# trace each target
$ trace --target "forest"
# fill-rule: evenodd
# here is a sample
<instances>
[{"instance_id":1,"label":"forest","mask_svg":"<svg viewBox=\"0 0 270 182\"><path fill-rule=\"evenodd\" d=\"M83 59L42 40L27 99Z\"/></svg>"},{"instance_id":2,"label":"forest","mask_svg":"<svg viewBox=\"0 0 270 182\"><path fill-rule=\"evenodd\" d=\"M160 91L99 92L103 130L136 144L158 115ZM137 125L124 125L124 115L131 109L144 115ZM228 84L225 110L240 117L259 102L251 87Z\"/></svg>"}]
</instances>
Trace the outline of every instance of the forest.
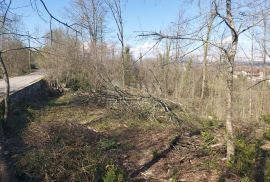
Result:
<instances>
[{"instance_id":1,"label":"forest","mask_svg":"<svg viewBox=\"0 0 270 182\"><path fill-rule=\"evenodd\" d=\"M169 182L199 182L203 181L246 182L270 182L270 106L268 102L270 97L270 0L148 0L67 0L56 2L49 0L0 0L0 129L0 179L4 182L14 181L75 182L93 181L116 182L132 181ZM38 74L43 78L35 82L40 83L40 88L26 94L21 98L13 96L34 84L22 79ZM15 79L25 87L16 86Z\"/></svg>"}]
</instances>

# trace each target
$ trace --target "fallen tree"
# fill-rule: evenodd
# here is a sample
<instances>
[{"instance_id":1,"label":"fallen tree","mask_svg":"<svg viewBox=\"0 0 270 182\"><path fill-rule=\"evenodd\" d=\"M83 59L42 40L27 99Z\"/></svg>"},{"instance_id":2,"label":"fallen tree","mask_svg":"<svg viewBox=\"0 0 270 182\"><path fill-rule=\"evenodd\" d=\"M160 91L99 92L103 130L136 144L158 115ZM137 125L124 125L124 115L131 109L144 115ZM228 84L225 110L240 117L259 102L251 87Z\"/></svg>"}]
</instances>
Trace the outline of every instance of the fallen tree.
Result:
<instances>
[{"instance_id":1,"label":"fallen tree","mask_svg":"<svg viewBox=\"0 0 270 182\"><path fill-rule=\"evenodd\" d=\"M105 106L111 109L120 111L125 114L137 114L140 118L161 121L168 121L175 122L179 124L183 122L183 121L174 110L176 110L179 112L185 113L185 111L181 105L181 104L173 102L174 101L167 100L153 96L150 94L134 94L126 90L123 90L116 86L112 85L108 86L103 86L96 90L91 93L92 98L94 99L97 104Z\"/></svg>"}]
</instances>

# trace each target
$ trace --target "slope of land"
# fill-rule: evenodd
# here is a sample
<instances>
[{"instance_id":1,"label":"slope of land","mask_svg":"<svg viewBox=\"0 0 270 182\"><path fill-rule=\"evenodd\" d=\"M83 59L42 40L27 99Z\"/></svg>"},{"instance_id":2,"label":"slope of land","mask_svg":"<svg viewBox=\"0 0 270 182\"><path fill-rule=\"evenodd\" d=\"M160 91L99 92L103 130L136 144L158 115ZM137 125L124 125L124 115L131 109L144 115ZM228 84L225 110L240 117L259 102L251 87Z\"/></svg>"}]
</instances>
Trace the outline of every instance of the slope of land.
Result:
<instances>
[{"instance_id":1,"label":"slope of land","mask_svg":"<svg viewBox=\"0 0 270 182\"><path fill-rule=\"evenodd\" d=\"M224 133L222 122L214 119L203 120L190 115L182 116L185 123L179 124L164 120L160 121L143 119L134 115L130 117L124 113L98 105L89 96L76 93L72 93L57 97L42 96L32 100L18 104L13 108L12 123L5 149L8 153L7 157L16 173L16 181L61 181L65 178L65 181L156 181L222 181L226 164L224 159L225 153ZM240 175L233 173L230 177L233 182L241 180Z\"/></svg>"}]
</instances>

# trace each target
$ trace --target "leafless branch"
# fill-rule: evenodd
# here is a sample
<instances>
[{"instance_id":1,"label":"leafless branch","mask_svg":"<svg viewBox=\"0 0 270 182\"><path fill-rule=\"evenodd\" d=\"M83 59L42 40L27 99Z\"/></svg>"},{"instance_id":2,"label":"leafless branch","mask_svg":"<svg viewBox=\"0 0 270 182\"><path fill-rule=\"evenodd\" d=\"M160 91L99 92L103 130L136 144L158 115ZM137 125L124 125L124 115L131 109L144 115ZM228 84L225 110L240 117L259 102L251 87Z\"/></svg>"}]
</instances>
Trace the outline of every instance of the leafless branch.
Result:
<instances>
[{"instance_id":1,"label":"leafless branch","mask_svg":"<svg viewBox=\"0 0 270 182\"><path fill-rule=\"evenodd\" d=\"M9 0L9 3L8 3L6 11L5 11L3 20L1 28L2 30L4 27L7 19L7 15L11 5L12 1L13 0Z\"/></svg>"},{"instance_id":2,"label":"leafless branch","mask_svg":"<svg viewBox=\"0 0 270 182\"><path fill-rule=\"evenodd\" d=\"M157 45L161 42L159 41L158 41L151 47L142 55L135 61L133 62L136 63L144 57L150 52L157 46L159 46Z\"/></svg>"},{"instance_id":3,"label":"leafless branch","mask_svg":"<svg viewBox=\"0 0 270 182\"><path fill-rule=\"evenodd\" d=\"M260 84L269 80L270 80L270 79L264 79L259 81L253 85L249 87L248 86L248 90Z\"/></svg>"},{"instance_id":4,"label":"leafless branch","mask_svg":"<svg viewBox=\"0 0 270 182\"><path fill-rule=\"evenodd\" d=\"M39 0L42 4L45 10L48 14L49 15L51 20L52 20L52 19L61 24L78 33L81 33L79 31L72 27L72 25L69 25L69 24L62 21L55 17L48 9L46 5L43 0Z\"/></svg>"}]
</instances>

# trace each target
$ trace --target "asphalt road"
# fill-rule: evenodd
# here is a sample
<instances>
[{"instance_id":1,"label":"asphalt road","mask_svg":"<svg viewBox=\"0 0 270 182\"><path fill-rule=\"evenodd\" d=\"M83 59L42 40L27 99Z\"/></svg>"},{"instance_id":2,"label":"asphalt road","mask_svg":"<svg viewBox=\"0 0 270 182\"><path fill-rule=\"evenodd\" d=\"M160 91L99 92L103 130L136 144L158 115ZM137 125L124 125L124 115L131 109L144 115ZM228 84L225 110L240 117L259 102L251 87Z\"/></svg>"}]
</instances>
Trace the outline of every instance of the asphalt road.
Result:
<instances>
[{"instance_id":1,"label":"asphalt road","mask_svg":"<svg viewBox=\"0 0 270 182\"><path fill-rule=\"evenodd\" d=\"M9 79L10 81L10 94L11 94L20 90L38 81L43 78L44 78L44 72L40 71L36 71L38 72L34 72L28 75L20 76L13 77ZM5 83L3 79L0 79L0 97L4 95L5 91Z\"/></svg>"}]
</instances>

